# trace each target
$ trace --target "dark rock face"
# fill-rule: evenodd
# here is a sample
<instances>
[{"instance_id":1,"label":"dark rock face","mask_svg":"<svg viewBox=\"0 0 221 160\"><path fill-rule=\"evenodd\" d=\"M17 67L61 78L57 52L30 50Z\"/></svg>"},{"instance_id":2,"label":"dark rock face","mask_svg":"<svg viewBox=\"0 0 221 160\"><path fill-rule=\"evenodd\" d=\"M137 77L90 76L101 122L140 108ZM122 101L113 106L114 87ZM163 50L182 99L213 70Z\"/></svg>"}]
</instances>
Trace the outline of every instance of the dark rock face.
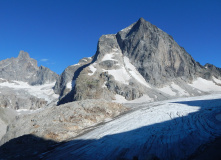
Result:
<instances>
[{"instance_id":1,"label":"dark rock face","mask_svg":"<svg viewBox=\"0 0 221 160\"><path fill-rule=\"evenodd\" d=\"M149 83L156 86L161 86L161 85L171 81L172 78L182 77L183 79L188 81L193 79L197 71L200 67L190 55L181 47L176 43L172 37L155 26L141 18L138 22L134 24L130 30L124 31L120 31L116 36L119 44L121 48L123 54L129 58L131 62L137 69L145 79Z\"/></svg>"},{"instance_id":2,"label":"dark rock face","mask_svg":"<svg viewBox=\"0 0 221 160\"><path fill-rule=\"evenodd\" d=\"M34 77L32 77L30 81L31 85L35 85L38 84L42 85L42 84L54 82L58 79L58 75L54 72L50 70L50 69L43 66L40 66L36 74L36 78Z\"/></svg>"},{"instance_id":3,"label":"dark rock face","mask_svg":"<svg viewBox=\"0 0 221 160\"><path fill-rule=\"evenodd\" d=\"M206 79L211 79L213 75L215 78L221 77L221 69L211 64L209 64L207 63L204 67L205 71L203 75L203 78Z\"/></svg>"},{"instance_id":4,"label":"dark rock face","mask_svg":"<svg viewBox=\"0 0 221 160\"><path fill-rule=\"evenodd\" d=\"M8 80L14 80L27 82L32 85L42 84L54 82L57 80L58 76L56 73L47 68L42 66L40 67L37 66L37 61L31 58L30 57L28 53L23 51L20 51L19 56L16 58L11 58L4 60L0 61L0 78L2 78Z\"/></svg>"}]
</instances>

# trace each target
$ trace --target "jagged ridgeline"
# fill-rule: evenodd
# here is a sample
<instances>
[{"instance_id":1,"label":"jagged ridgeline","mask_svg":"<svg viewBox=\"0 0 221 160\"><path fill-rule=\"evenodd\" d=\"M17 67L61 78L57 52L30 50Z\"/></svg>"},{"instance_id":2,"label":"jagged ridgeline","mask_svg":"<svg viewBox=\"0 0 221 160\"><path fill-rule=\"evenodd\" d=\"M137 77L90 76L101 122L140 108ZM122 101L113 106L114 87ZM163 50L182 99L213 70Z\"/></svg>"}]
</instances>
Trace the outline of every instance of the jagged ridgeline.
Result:
<instances>
[{"instance_id":1,"label":"jagged ridgeline","mask_svg":"<svg viewBox=\"0 0 221 160\"><path fill-rule=\"evenodd\" d=\"M27 52L21 51L20 52L17 58L11 58L4 60L0 61L0 78L2 78L8 80L13 80L27 82L31 85L35 85L49 83L53 82L57 80L58 76L55 72L51 71L50 69L43 66L38 67L37 62L35 59L30 58L29 54Z\"/></svg>"},{"instance_id":2,"label":"jagged ridgeline","mask_svg":"<svg viewBox=\"0 0 221 160\"><path fill-rule=\"evenodd\" d=\"M83 58L78 64L70 66L61 74L55 86L55 92L60 94L60 104L77 100L90 99L98 99L102 98L108 100L115 100L121 98L128 100L133 100L141 97L145 95L147 99L158 100L168 99L169 98L179 96L178 90L182 90L185 96L191 96L198 95L202 92L192 88L189 84L200 77L211 81L215 76L218 80L221 74L220 69L212 65L202 66L197 62L186 52L184 48L179 46L171 36L142 18L139 19L139 20L128 27L120 31L116 34L104 35L99 39L96 54L91 58ZM161 88L171 84L176 87L172 87L172 91L174 94L165 93Z\"/></svg>"}]
</instances>

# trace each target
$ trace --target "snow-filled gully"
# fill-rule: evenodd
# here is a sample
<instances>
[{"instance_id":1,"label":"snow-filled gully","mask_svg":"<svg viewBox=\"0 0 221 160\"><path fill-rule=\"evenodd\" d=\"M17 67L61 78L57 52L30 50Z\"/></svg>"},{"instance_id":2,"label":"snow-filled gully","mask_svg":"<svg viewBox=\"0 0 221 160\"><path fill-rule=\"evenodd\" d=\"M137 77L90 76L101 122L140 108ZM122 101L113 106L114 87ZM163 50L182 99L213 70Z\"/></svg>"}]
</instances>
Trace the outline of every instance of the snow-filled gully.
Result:
<instances>
[{"instance_id":1,"label":"snow-filled gully","mask_svg":"<svg viewBox=\"0 0 221 160\"><path fill-rule=\"evenodd\" d=\"M46 155L45 159L94 159L98 160L105 159L132 159L137 156L139 160L146 159L148 156L153 155L161 159L166 160L168 159L173 160L185 159L190 155L201 145L209 142L221 135L221 94L214 95L210 95L198 97L184 98L161 102L136 104L138 106L134 110L100 126L93 130L71 141L61 145L50 153ZM131 106L136 105L131 103Z\"/></svg>"}]
</instances>

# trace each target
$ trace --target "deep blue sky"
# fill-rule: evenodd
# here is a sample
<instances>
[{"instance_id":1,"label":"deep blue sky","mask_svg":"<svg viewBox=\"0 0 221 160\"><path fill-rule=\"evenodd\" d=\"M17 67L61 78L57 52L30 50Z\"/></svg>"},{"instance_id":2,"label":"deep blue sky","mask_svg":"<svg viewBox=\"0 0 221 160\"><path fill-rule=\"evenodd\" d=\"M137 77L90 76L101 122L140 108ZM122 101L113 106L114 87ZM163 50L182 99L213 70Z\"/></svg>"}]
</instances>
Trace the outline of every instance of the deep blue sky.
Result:
<instances>
[{"instance_id":1,"label":"deep blue sky","mask_svg":"<svg viewBox=\"0 0 221 160\"><path fill-rule=\"evenodd\" d=\"M81 58L95 55L98 40L101 35L106 34L113 34L135 22L141 17L149 21L169 34L192 55L194 59L203 65L208 62L221 67L221 0L92 0L83 0L79 1L75 0L0 0L0 60L13 57L17 57L20 50L28 52L32 58L38 60L38 64L48 67L59 74L68 66L77 63Z\"/></svg>"}]
</instances>

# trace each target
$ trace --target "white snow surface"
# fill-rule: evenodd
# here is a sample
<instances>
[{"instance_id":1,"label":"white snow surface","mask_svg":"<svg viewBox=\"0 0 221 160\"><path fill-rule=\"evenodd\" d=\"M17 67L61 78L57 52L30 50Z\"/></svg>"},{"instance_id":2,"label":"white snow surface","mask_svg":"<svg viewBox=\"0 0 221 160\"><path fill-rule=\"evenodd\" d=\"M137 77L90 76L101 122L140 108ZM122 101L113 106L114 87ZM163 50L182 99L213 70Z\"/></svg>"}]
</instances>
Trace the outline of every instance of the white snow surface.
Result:
<instances>
[{"instance_id":1,"label":"white snow surface","mask_svg":"<svg viewBox=\"0 0 221 160\"><path fill-rule=\"evenodd\" d=\"M81 64L78 63L76 64L70 66L77 66Z\"/></svg>"},{"instance_id":2,"label":"white snow surface","mask_svg":"<svg viewBox=\"0 0 221 160\"><path fill-rule=\"evenodd\" d=\"M92 63L89 67L89 69L90 69L92 73L88 73L89 76L91 76L95 73L97 69L95 68L93 64Z\"/></svg>"},{"instance_id":3,"label":"white snow surface","mask_svg":"<svg viewBox=\"0 0 221 160\"><path fill-rule=\"evenodd\" d=\"M147 95L143 95L142 97L132 100L129 100L131 101L124 99L126 98L118 94L115 95L115 100L111 101L113 102L122 103L138 103L151 102L154 100Z\"/></svg>"},{"instance_id":4,"label":"white snow surface","mask_svg":"<svg viewBox=\"0 0 221 160\"><path fill-rule=\"evenodd\" d=\"M103 68L103 71L108 72L108 74L112 75L115 79L116 81L129 85L129 81L131 78L127 71L126 71L125 67L123 67L119 69L114 70L116 69L110 70L104 70Z\"/></svg>"},{"instance_id":5,"label":"white snow surface","mask_svg":"<svg viewBox=\"0 0 221 160\"><path fill-rule=\"evenodd\" d=\"M190 94L178 85L173 82L172 81L171 85L168 85L161 88L158 88L158 90L160 90L162 92L171 96L176 96L178 93L178 96L190 96Z\"/></svg>"},{"instance_id":6,"label":"white snow surface","mask_svg":"<svg viewBox=\"0 0 221 160\"><path fill-rule=\"evenodd\" d=\"M71 81L66 84L66 88L72 89L70 88L72 88L72 84Z\"/></svg>"},{"instance_id":7,"label":"white snow surface","mask_svg":"<svg viewBox=\"0 0 221 160\"><path fill-rule=\"evenodd\" d=\"M55 94L53 90L53 86L55 85L55 82L42 85L38 85L32 86L27 83L28 82L16 81L10 81L12 82L5 81L7 82L0 83L0 87L8 87L13 89L18 90L22 89L26 91L31 95L38 97L36 98L41 98L45 99L49 103L53 100L59 97L59 95Z\"/></svg>"},{"instance_id":8,"label":"white snow surface","mask_svg":"<svg viewBox=\"0 0 221 160\"><path fill-rule=\"evenodd\" d=\"M68 82L66 86L68 88L71 90L72 90L72 89L75 85L76 80L71 80L73 81Z\"/></svg>"},{"instance_id":9,"label":"white snow surface","mask_svg":"<svg viewBox=\"0 0 221 160\"><path fill-rule=\"evenodd\" d=\"M17 115L20 115L29 114L37 112L43 109L41 108L35 110L23 109L19 109L15 111L19 114Z\"/></svg>"},{"instance_id":10,"label":"white snow surface","mask_svg":"<svg viewBox=\"0 0 221 160\"><path fill-rule=\"evenodd\" d=\"M128 70L131 76L134 78L140 83L149 88L151 88L149 84L148 84L140 73L136 70L135 66L133 66L130 62L129 58L125 56L124 57L124 62L125 66Z\"/></svg>"},{"instance_id":11,"label":"white snow surface","mask_svg":"<svg viewBox=\"0 0 221 160\"><path fill-rule=\"evenodd\" d=\"M221 84L221 80L217 79L218 78L213 77L213 79L217 84Z\"/></svg>"},{"instance_id":12,"label":"white snow surface","mask_svg":"<svg viewBox=\"0 0 221 160\"><path fill-rule=\"evenodd\" d=\"M56 159L63 158L74 157L77 159L83 159L87 160L91 159L95 159L99 160L104 159L115 159L120 158L131 159L135 156L138 156L138 159L145 159L147 156L152 154L163 160L169 159L174 160L184 159L194 152L200 145L210 142L216 137L221 135L221 124L220 120L221 108L221 94L210 95L197 97L182 98L160 102L137 104L133 111L129 112L102 125L97 126L93 130L78 137L71 141L60 146L44 158L48 159L56 157Z\"/></svg>"},{"instance_id":13,"label":"white snow surface","mask_svg":"<svg viewBox=\"0 0 221 160\"><path fill-rule=\"evenodd\" d=\"M138 81L140 83L145 86L149 88L151 88L150 86L145 80L142 76L130 62L128 58L124 56L124 65L119 69L115 69L107 70L103 69L104 72L108 72L108 74L112 75L115 79L115 80L124 84L130 85L129 84L129 82L132 77ZM102 60L102 61L109 60L116 60L112 58L115 56L114 55L119 53L118 49L116 48L114 48L112 53L106 54ZM93 70L92 68L89 69ZM89 74L90 76L90 73Z\"/></svg>"},{"instance_id":14,"label":"white snow surface","mask_svg":"<svg viewBox=\"0 0 221 160\"><path fill-rule=\"evenodd\" d=\"M114 59L113 59L114 53L108 53L110 54L105 54L105 55L102 59L102 61L111 60L116 60Z\"/></svg>"},{"instance_id":15,"label":"white snow surface","mask_svg":"<svg viewBox=\"0 0 221 160\"><path fill-rule=\"evenodd\" d=\"M113 47L112 52L108 53L105 54L101 61L111 60L116 61L118 60L114 59L114 57L115 55L120 53L120 52L118 48L114 48Z\"/></svg>"},{"instance_id":16,"label":"white snow surface","mask_svg":"<svg viewBox=\"0 0 221 160\"><path fill-rule=\"evenodd\" d=\"M175 93L171 88L172 87L168 85L161 88L158 88L159 91L160 89L160 91L169 95L174 96L176 95L176 91Z\"/></svg>"},{"instance_id":17,"label":"white snow surface","mask_svg":"<svg viewBox=\"0 0 221 160\"><path fill-rule=\"evenodd\" d=\"M194 82L193 80L192 84L189 84L190 86L199 90L207 92L220 92L221 90L221 86L216 85L213 81L211 81L198 77L200 78L197 78ZM218 81L218 79L215 79L215 81Z\"/></svg>"}]
</instances>

